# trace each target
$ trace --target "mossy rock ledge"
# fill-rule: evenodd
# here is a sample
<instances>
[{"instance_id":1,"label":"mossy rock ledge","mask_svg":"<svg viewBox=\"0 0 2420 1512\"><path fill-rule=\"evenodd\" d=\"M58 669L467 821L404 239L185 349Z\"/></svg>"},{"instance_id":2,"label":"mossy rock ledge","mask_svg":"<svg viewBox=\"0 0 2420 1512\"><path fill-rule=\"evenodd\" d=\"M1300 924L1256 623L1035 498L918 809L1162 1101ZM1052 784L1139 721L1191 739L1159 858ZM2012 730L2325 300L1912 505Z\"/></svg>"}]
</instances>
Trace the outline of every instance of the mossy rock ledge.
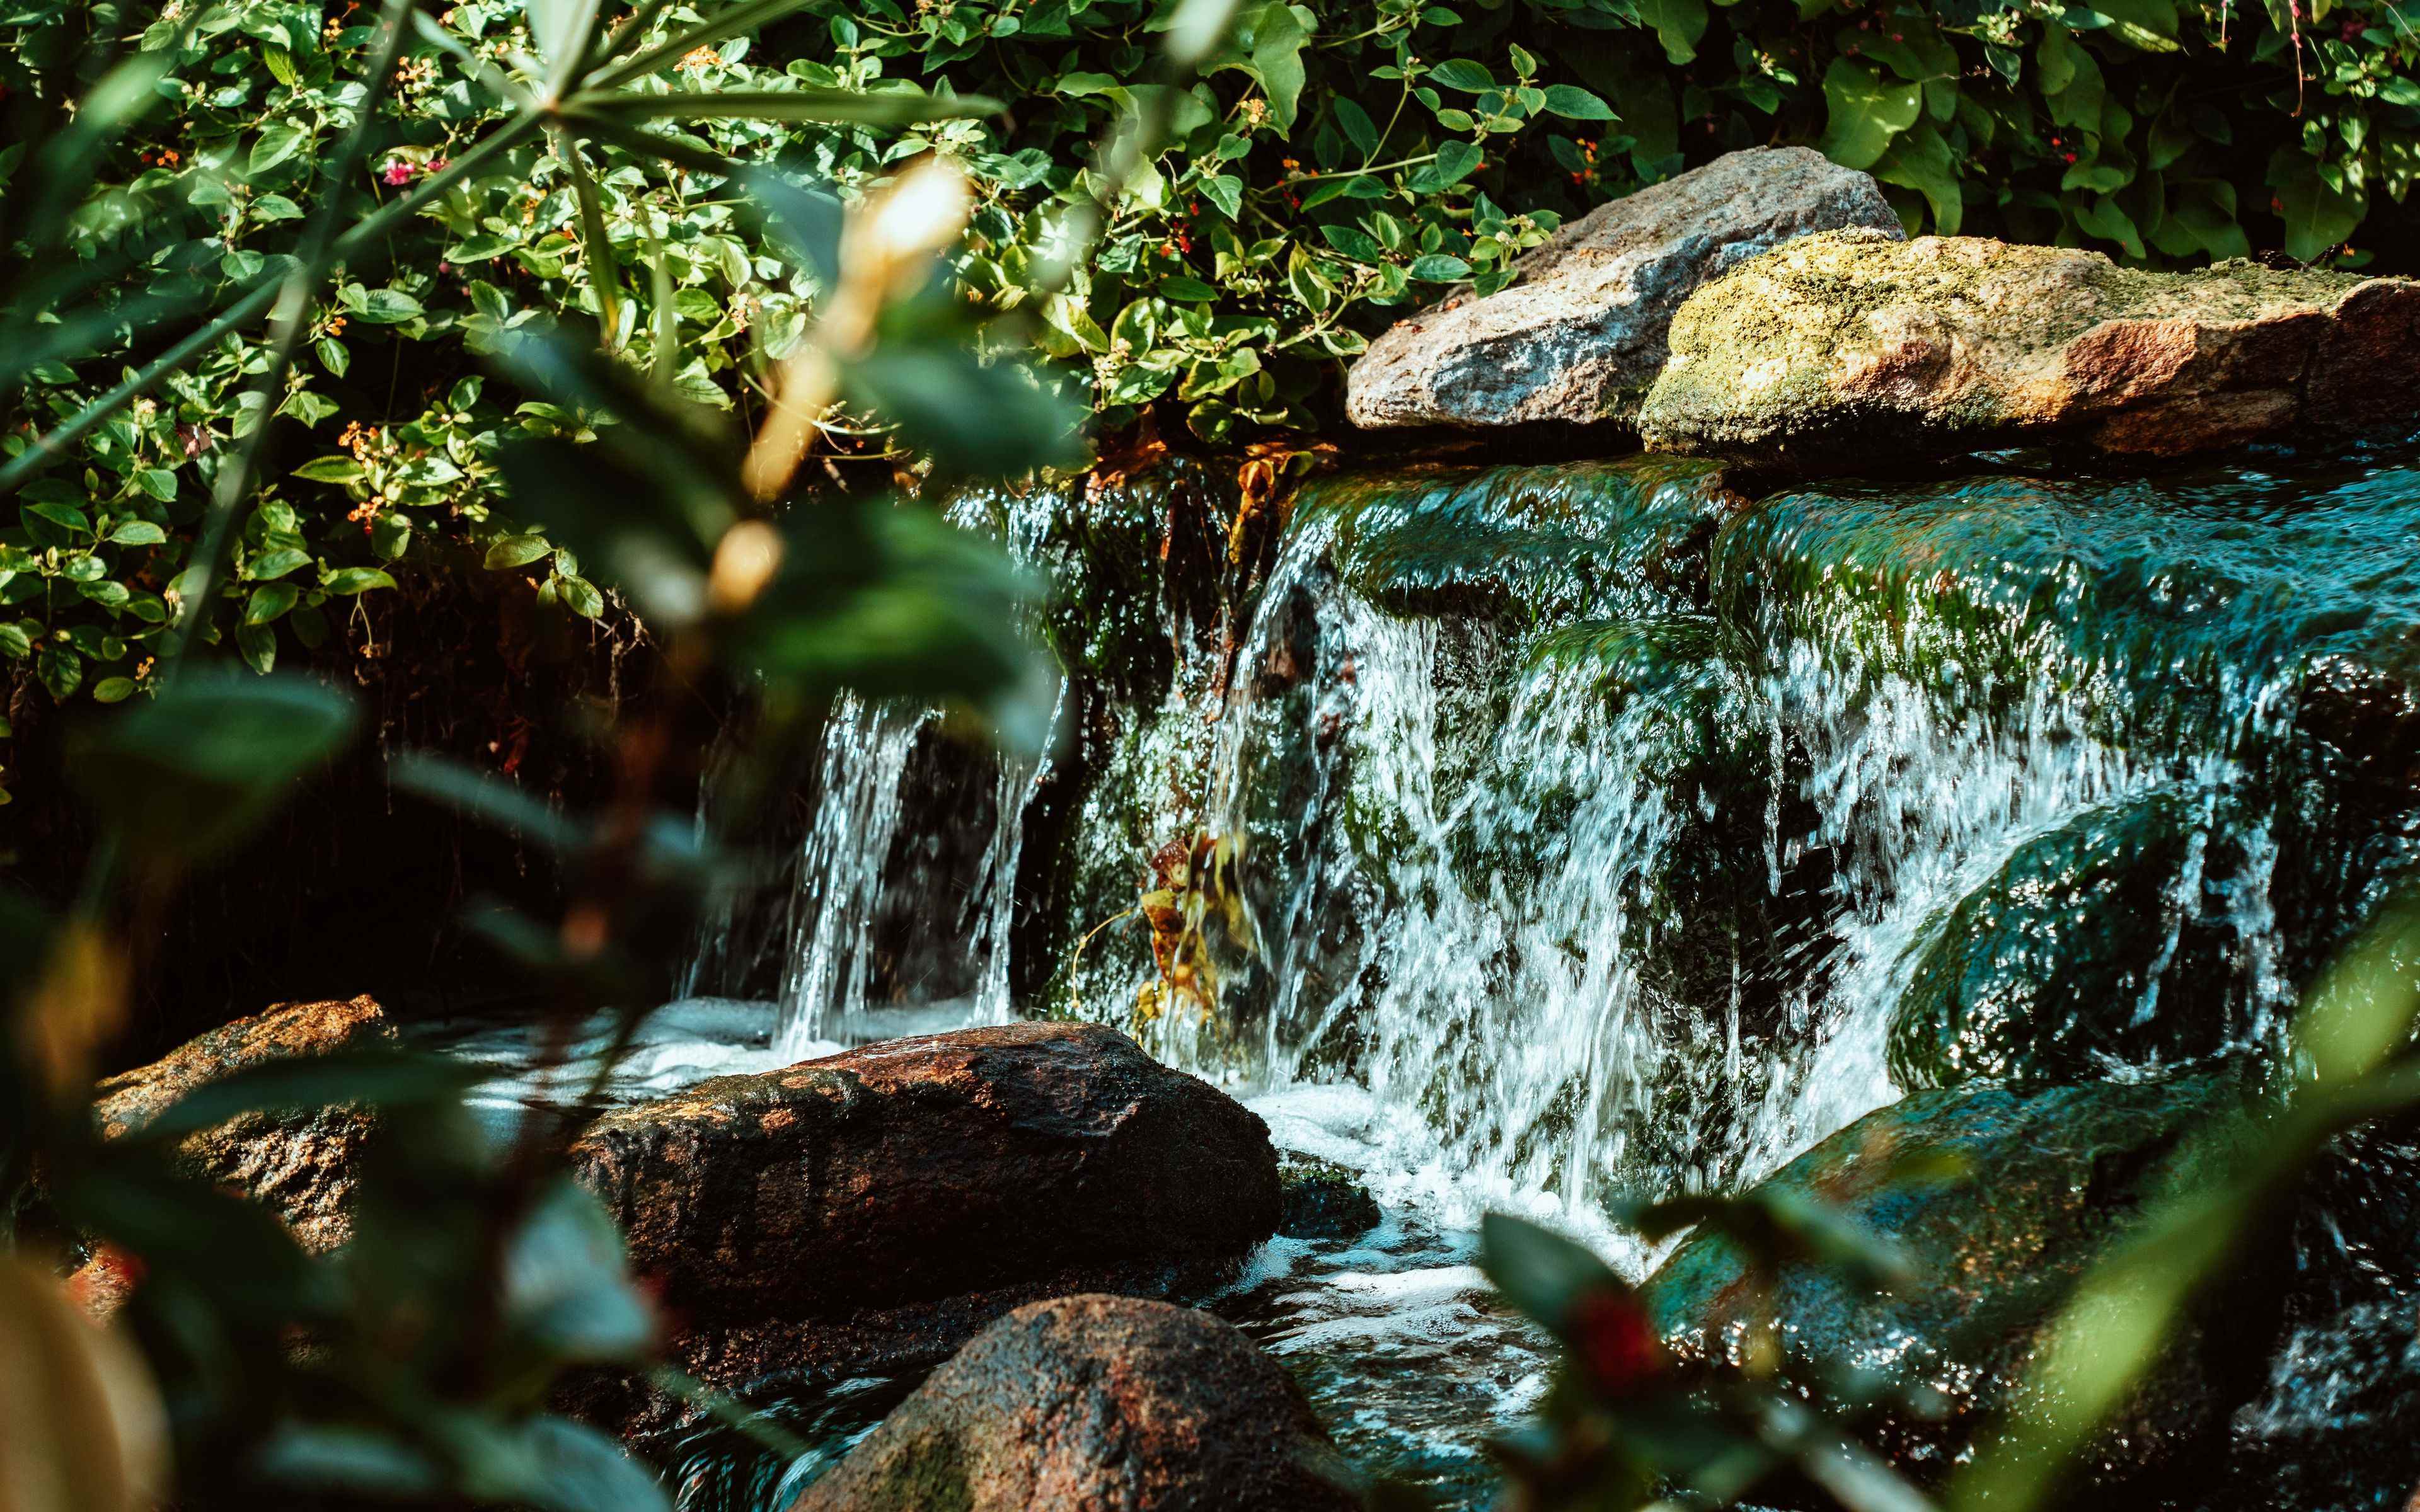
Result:
<instances>
[{"instance_id":1,"label":"mossy rock ledge","mask_svg":"<svg viewBox=\"0 0 2420 1512\"><path fill-rule=\"evenodd\" d=\"M1691 296L1670 323L1669 358L1643 403L1638 424L1649 449L1725 455L1803 469L1870 468L1877 460L2062 440L2114 454L2177 455L2264 440L2323 441L2410 426L2420 411L2420 389L2409 378L2420 357L2420 282L2229 261L2187 273L2122 269L2096 252L1932 236L1907 241L1855 229L1803 237L1745 262Z\"/></svg>"},{"instance_id":2,"label":"mossy rock ledge","mask_svg":"<svg viewBox=\"0 0 2420 1512\"><path fill-rule=\"evenodd\" d=\"M1343 1512L1361 1504L1343 1488L1342 1461L1299 1390L1284 1370L1230 1324L1201 1311L1128 1298L1083 1294L1022 1307L991 1326L932 1376L842 1461L794 1503L790 1512L1172 1512L1217 1507L1228 1512Z\"/></svg>"},{"instance_id":3,"label":"mossy rock ledge","mask_svg":"<svg viewBox=\"0 0 2420 1512\"><path fill-rule=\"evenodd\" d=\"M1861 1432L1919 1481L1938 1481L2009 1404L2075 1282L2129 1223L2212 1153L2194 1131L2238 1097L2229 1080L2209 1076L2159 1084L2105 1083L2031 1091L1982 1087L1921 1092L1853 1123L1768 1179L1766 1186L1828 1204L1900 1249L1917 1273L1914 1285L1881 1292L1823 1264L1785 1264L1766 1293L1756 1285L1747 1257L1726 1237L1699 1232L1683 1242L1643 1288L1658 1333L1690 1370L1737 1368L1769 1320L1778 1328L1783 1376L1819 1399L1835 1399L1841 1371L1869 1371L1902 1392L1937 1398L1937 1413L1893 1409L1859 1420ZM2274 1275L2212 1302L2216 1312L2182 1331L2149 1383L2126 1403L2101 1440L2069 1506L2155 1505L2143 1488L2185 1490L2186 1472L2224 1445L2228 1412L2254 1394L2281 1323Z\"/></svg>"},{"instance_id":4,"label":"mossy rock ledge","mask_svg":"<svg viewBox=\"0 0 2420 1512\"><path fill-rule=\"evenodd\" d=\"M1196 1284L1271 1235L1281 1212L1277 1156L1262 1120L1209 1084L1157 1063L1120 1032L1099 1025L1037 1021L886 1041L771 1072L711 1079L666 1098L607 1114L571 1151L577 1178L602 1200L624 1230L634 1270L655 1286L676 1328L667 1350L675 1365L721 1389L750 1392L932 1365L1016 1305L1086 1290L1155 1295ZM618 1377L588 1381L566 1396L566 1407L632 1436L666 1429L687 1414L662 1396Z\"/></svg>"}]
</instances>

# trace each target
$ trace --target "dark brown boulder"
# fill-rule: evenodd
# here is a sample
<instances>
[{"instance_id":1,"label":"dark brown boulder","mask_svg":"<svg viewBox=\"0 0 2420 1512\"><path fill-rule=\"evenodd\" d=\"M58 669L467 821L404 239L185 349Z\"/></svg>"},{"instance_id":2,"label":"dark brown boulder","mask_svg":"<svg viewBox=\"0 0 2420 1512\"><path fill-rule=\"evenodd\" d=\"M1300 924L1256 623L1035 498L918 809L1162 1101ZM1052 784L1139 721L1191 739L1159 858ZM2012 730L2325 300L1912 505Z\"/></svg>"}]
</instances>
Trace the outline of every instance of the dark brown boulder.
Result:
<instances>
[{"instance_id":1,"label":"dark brown boulder","mask_svg":"<svg viewBox=\"0 0 2420 1512\"><path fill-rule=\"evenodd\" d=\"M635 1269L655 1280L673 1312L696 1322L835 1317L943 1299L1094 1267L1240 1254L1273 1231L1280 1211L1276 1155L1261 1119L1202 1081L1159 1065L1117 1030L1091 1024L1028 1023L888 1041L769 1073L720 1078L602 1118L572 1151L579 1177L622 1223Z\"/></svg>"},{"instance_id":2,"label":"dark brown boulder","mask_svg":"<svg viewBox=\"0 0 2420 1512\"><path fill-rule=\"evenodd\" d=\"M1022 1306L978 1335L793 1505L792 1512L1319 1512L1360 1504L1345 1488L1342 1464L1292 1378L1233 1326L1198 1310L1126 1298L1085 1294Z\"/></svg>"},{"instance_id":3,"label":"dark brown boulder","mask_svg":"<svg viewBox=\"0 0 2420 1512\"><path fill-rule=\"evenodd\" d=\"M185 1139L178 1148L178 1164L193 1174L270 1206L307 1251L325 1254L349 1239L356 1164L375 1124L367 1110L340 1106L246 1114ZM108 1078L100 1084L93 1112L104 1138L116 1138L138 1130L194 1090L238 1072L280 1059L322 1055L370 1040L391 1040L395 1034L379 1004L366 995L352 999L277 1005L197 1037L158 1061Z\"/></svg>"}]
</instances>

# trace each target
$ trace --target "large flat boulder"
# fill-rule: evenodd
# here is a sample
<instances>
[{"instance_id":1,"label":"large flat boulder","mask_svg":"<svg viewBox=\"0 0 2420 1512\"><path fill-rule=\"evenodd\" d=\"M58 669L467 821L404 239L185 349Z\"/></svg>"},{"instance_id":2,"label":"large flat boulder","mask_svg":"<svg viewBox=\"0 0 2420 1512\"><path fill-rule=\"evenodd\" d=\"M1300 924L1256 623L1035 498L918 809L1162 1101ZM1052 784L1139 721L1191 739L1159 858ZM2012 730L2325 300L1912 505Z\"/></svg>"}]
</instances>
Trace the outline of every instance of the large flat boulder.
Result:
<instances>
[{"instance_id":1,"label":"large flat boulder","mask_svg":"<svg viewBox=\"0 0 2420 1512\"><path fill-rule=\"evenodd\" d=\"M2409 378L2420 357L2420 282L2229 261L2189 273L2121 269L2098 253L1968 238L1898 239L1851 231L1804 238L1745 262L1691 297L1670 324L1670 355L1637 419L1649 448L1827 469L1871 465L1876 460L2068 439L2108 453L2175 455L2271 438L2333 440L2420 417L2420 389Z\"/></svg>"},{"instance_id":2,"label":"large flat boulder","mask_svg":"<svg viewBox=\"0 0 2420 1512\"><path fill-rule=\"evenodd\" d=\"M179 1166L201 1179L261 1202L275 1211L306 1251L326 1254L350 1238L357 1161L376 1124L371 1112L349 1105L249 1113L183 1139L176 1151ZM380 1005L366 995L349 1000L282 1004L207 1032L153 1063L111 1077L99 1084L93 1114L104 1137L116 1138L140 1129L195 1090L242 1070L282 1059L322 1055L343 1048L392 1041L395 1032Z\"/></svg>"},{"instance_id":3,"label":"large flat boulder","mask_svg":"<svg viewBox=\"0 0 2420 1512\"><path fill-rule=\"evenodd\" d=\"M775 1321L850 1322L890 1317L931 1340L932 1304L1006 1288L1242 1254L1275 1230L1280 1205L1276 1152L1259 1118L1204 1082L1163 1066L1106 1026L1044 1021L887 1041L773 1072L717 1078L659 1101L606 1114L571 1151L578 1176L621 1222L635 1270L653 1280L676 1318L755 1329Z\"/></svg>"},{"instance_id":4,"label":"large flat boulder","mask_svg":"<svg viewBox=\"0 0 2420 1512\"><path fill-rule=\"evenodd\" d=\"M1641 1290L1653 1325L1679 1361L1696 1371L1743 1366L1776 1336L1784 1377L1819 1398L1834 1393L1845 1371L1866 1369L1931 1410L1899 1408L1860 1415L1861 1432L1920 1480L1943 1476L2010 1405L2076 1282L2146 1209L2179 1183L2196 1180L2211 1152L2193 1135L2203 1120L2233 1104L2229 1083L2211 1076L2168 1083L2106 1083L2028 1091L1982 1087L1918 1093L1852 1124L1769 1178L1767 1185L1834 1208L1900 1250L1914 1269L1912 1283L1885 1292L1823 1261L1785 1263L1767 1288L1757 1282L1755 1262L1726 1236L1699 1232L1680 1244ZM2124 1488L2176 1475L2224 1443L2228 1411L2253 1394L2282 1319L2275 1288L2265 1284L2248 1251L2237 1271L2244 1289L2212 1301L2225 1327L2190 1326L2150 1384L2126 1402L2096 1447L2089 1478L2126 1505Z\"/></svg>"},{"instance_id":5,"label":"large flat boulder","mask_svg":"<svg viewBox=\"0 0 2420 1512\"><path fill-rule=\"evenodd\" d=\"M1343 1512L1361 1504L1341 1485L1340 1460L1292 1378L1230 1324L1196 1310L1128 1298L1083 1294L1037 1304L1013 1312L975 1338L793 1504L792 1512Z\"/></svg>"},{"instance_id":6,"label":"large flat boulder","mask_svg":"<svg viewBox=\"0 0 2420 1512\"><path fill-rule=\"evenodd\" d=\"M1859 226L1887 238L1904 234L1874 180L1800 147L1744 150L1590 211L1519 259L1515 284L1481 299L1462 293L1401 322L1375 339L1348 373L1347 415L1360 426L1494 426L1537 422L1628 422L1665 362L1668 326L1693 291L1746 257L1811 232Z\"/></svg>"}]
</instances>

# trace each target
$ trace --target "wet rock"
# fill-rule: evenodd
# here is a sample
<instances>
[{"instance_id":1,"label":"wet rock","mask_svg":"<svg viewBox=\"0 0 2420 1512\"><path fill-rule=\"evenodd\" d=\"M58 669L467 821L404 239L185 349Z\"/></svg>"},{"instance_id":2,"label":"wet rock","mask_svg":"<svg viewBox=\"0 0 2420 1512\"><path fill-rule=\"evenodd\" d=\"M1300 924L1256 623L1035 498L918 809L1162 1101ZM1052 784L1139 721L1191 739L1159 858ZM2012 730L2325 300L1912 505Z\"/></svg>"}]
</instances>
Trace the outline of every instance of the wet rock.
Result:
<instances>
[{"instance_id":1,"label":"wet rock","mask_svg":"<svg viewBox=\"0 0 2420 1512\"><path fill-rule=\"evenodd\" d=\"M2420 411L2420 393L2404 378L2420 356L2420 283L2232 261L2187 273L2121 269L2098 253L1966 238L1898 239L1849 230L1802 239L1745 263L1692 297L1670 323L1670 359L1643 404L1638 424L1651 449L1745 456L1807 467L1843 467L1895 454L1947 454L2069 438L2106 452L2175 455L2273 437L2321 440L2408 421Z\"/></svg>"},{"instance_id":2,"label":"wet rock","mask_svg":"<svg viewBox=\"0 0 2420 1512\"><path fill-rule=\"evenodd\" d=\"M1902 1390L1932 1393L1938 1415L1886 1410L1867 1435L1918 1478L1937 1478L2005 1406L2076 1280L2143 1208L2210 1156L2187 1133L2233 1096L2218 1078L2160 1084L2103 1084L2026 1092L1993 1088L1922 1092L1866 1117L1786 1166L1765 1184L1825 1201L1900 1248L1917 1272L1914 1285L1880 1293L1825 1265L1784 1265L1769 1294L1786 1376L1821 1396L1849 1368L1873 1370ZM2247 1250L2241 1286L2214 1302L2224 1327L2188 1326L2149 1384L2124 1406L2095 1450L2094 1481L2108 1489L2143 1473L2176 1475L2224 1433L2227 1411L2256 1394L2268 1347L2280 1327L2275 1287L2265 1286ZM1700 1369L1739 1364L1764 1328L1762 1304L1745 1256L1726 1238L1699 1233L1683 1242L1643 1288L1653 1323L1679 1358Z\"/></svg>"},{"instance_id":3,"label":"wet rock","mask_svg":"<svg viewBox=\"0 0 2420 1512\"><path fill-rule=\"evenodd\" d=\"M1278 1232L1284 1237L1299 1239L1338 1239L1354 1237L1375 1226L1383 1216L1375 1199L1353 1171L1329 1162L1290 1153L1282 1161L1280 1175L1283 1204Z\"/></svg>"},{"instance_id":4,"label":"wet rock","mask_svg":"<svg viewBox=\"0 0 2420 1512\"><path fill-rule=\"evenodd\" d=\"M2092 810L2022 845L1992 877L1954 905L1924 946L1893 1023L1889 1052L1894 1078L1901 1087L1947 1086L1979 1078L2040 1084L2084 1080L2118 1066L2166 1065L2216 1053L2249 1029L2242 1012L2254 991L2226 889L2251 863L2209 795L2164 790Z\"/></svg>"},{"instance_id":5,"label":"wet rock","mask_svg":"<svg viewBox=\"0 0 2420 1512\"><path fill-rule=\"evenodd\" d=\"M1628 422L1666 360L1666 329L1690 294L1743 259L1810 232L1854 226L1894 239L1904 233L1873 179L1799 147L1735 151L1694 171L1594 209L1520 259L1514 285L1481 299L1465 292L1398 324L1373 341L1348 374L1347 415L1362 427L1439 424L1472 427L1535 422Z\"/></svg>"},{"instance_id":6,"label":"wet rock","mask_svg":"<svg viewBox=\"0 0 2420 1512\"><path fill-rule=\"evenodd\" d=\"M342 1106L250 1113L185 1139L178 1149L178 1163L195 1176L263 1202L275 1211L307 1251L325 1254L349 1239L357 1162L376 1125L368 1110ZM283 1004L201 1035L158 1061L101 1082L93 1112L104 1138L116 1138L140 1129L194 1090L241 1070L280 1059L326 1054L344 1047L395 1037L380 1006L365 995L349 1000Z\"/></svg>"},{"instance_id":7,"label":"wet rock","mask_svg":"<svg viewBox=\"0 0 2420 1512\"><path fill-rule=\"evenodd\" d=\"M1280 1207L1276 1155L1259 1119L1203 1082L1158 1064L1116 1030L1092 1024L1028 1023L882 1042L774 1072L711 1079L662 1100L606 1114L571 1152L581 1179L621 1221L635 1269L656 1280L669 1307L699 1322L837 1317L1034 1281L1075 1269L1238 1255L1274 1230Z\"/></svg>"},{"instance_id":8,"label":"wet rock","mask_svg":"<svg viewBox=\"0 0 2420 1512\"><path fill-rule=\"evenodd\" d=\"M1234 1327L1200 1311L1126 1298L1083 1294L1022 1307L978 1335L793 1505L792 1512L1314 1512L1360 1504L1340 1485L1341 1462L1296 1385Z\"/></svg>"}]
</instances>

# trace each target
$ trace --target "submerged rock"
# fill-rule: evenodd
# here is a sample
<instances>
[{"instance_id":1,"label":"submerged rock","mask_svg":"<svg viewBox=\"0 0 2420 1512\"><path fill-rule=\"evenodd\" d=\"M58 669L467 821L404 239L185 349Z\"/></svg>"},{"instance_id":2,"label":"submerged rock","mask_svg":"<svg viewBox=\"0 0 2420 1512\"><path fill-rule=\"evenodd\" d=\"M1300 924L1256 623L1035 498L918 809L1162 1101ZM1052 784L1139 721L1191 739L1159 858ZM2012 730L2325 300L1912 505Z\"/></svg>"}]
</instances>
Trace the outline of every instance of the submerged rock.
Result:
<instances>
[{"instance_id":1,"label":"submerged rock","mask_svg":"<svg viewBox=\"0 0 2420 1512\"><path fill-rule=\"evenodd\" d=\"M308 1252L328 1253L350 1238L357 1162L376 1125L367 1109L335 1106L249 1113L184 1139L177 1150L178 1163L193 1175L270 1206ZM393 1040L394 1032L379 1004L365 995L350 1000L282 1004L203 1034L156 1062L112 1076L99 1084L93 1113L104 1138L116 1138L139 1130L194 1090L239 1072L276 1060L321 1055L366 1041Z\"/></svg>"},{"instance_id":2,"label":"submerged rock","mask_svg":"<svg viewBox=\"0 0 2420 1512\"><path fill-rule=\"evenodd\" d=\"M1283 1203L1278 1232L1284 1237L1298 1239L1351 1238L1379 1224L1382 1211L1365 1184L1348 1168L1322 1160L1289 1153L1281 1163L1280 1177Z\"/></svg>"},{"instance_id":3,"label":"submerged rock","mask_svg":"<svg viewBox=\"0 0 2420 1512\"><path fill-rule=\"evenodd\" d=\"M822 1315L935 1299L1108 1262L1239 1254L1272 1232L1280 1211L1276 1156L1261 1119L1202 1081L1159 1065L1117 1030L1093 1024L1033 1022L886 1041L772 1072L714 1078L660 1100L606 1114L571 1152L580 1178L621 1222L635 1269L656 1279L669 1306L698 1319Z\"/></svg>"},{"instance_id":4,"label":"submerged rock","mask_svg":"<svg viewBox=\"0 0 2420 1512\"><path fill-rule=\"evenodd\" d=\"M1022 1307L985 1330L895 1410L862 1443L793 1504L792 1512L1151 1512L1218 1508L1223 1512L1318 1512L1360 1504L1342 1484L1342 1462L1292 1378L1233 1326L1200 1311L1127 1298L1082 1294Z\"/></svg>"},{"instance_id":5,"label":"submerged rock","mask_svg":"<svg viewBox=\"0 0 2420 1512\"><path fill-rule=\"evenodd\" d=\"M1833 468L1903 452L1947 454L2069 437L2111 453L2179 455L2273 437L2330 438L2408 421L2420 412L2420 392L2407 378L2420 353L2420 283L2232 261L2187 273L2121 269L2098 253L1968 238L1899 239L1846 230L1801 239L1745 263L1692 297L1670 323L1670 357L1638 414L1649 447Z\"/></svg>"},{"instance_id":6,"label":"submerged rock","mask_svg":"<svg viewBox=\"0 0 2420 1512\"><path fill-rule=\"evenodd\" d=\"M1895 1387L1938 1398L1934 1416L1899 1408L1868 1422L1869 1438L1921 1479L1942 1474L2007 1405L2074 1283L2118 1233L2207 1152L2186 1137L2200 1119L2228 1105L2231 1093L2214 1077L2161 1084L2102 1084L2024 1093L1998 1088L1923 1092L1870 1115L1822 1143L1768 1180L1766 1186L1827 1203L1902 1250L1916 1273L1912 1285L1883 1293L1823 1263L1782 1266L1769 1294L1757 1288L1747 1258L1727 1237L1701 1233L1683 1242L1643 1288L1653 1323L1677 1356L1699 1368L1740 1364L1764 1327L1761 1297L1769 1295L1787 1378L1823 1396L1849 1370L1873 1371ZM2225 1297L2226 1328L2188 1327L2153 1380L2123 1407L2095 1448L2094 1477L2105 1484L2178 1464L2180 1452L2217 1441L2229 1408L2251 1396L2280 1318L2254 1277L2244 1295Z\"/></svg>"},{"instance_id":7,"label":"submerged rock","mask_svg":"<svg viewBox=\"0 0 2420 1512\"><path fill-rule=\"evenodd\" d=\"M1347 415L1362 427L1435 424L1477 427L1533 422L1628 421L1665 362L1667 328L1690 294L1744 258L1810 232L1854 226L1889 238L1904 234L1874 180L1801 147L1743 150L1592 210L1518 260L1518 282L1484 298L1458 296L1396 325L1374 340L1348 374Z\"/></svg>"}]
</instances>

